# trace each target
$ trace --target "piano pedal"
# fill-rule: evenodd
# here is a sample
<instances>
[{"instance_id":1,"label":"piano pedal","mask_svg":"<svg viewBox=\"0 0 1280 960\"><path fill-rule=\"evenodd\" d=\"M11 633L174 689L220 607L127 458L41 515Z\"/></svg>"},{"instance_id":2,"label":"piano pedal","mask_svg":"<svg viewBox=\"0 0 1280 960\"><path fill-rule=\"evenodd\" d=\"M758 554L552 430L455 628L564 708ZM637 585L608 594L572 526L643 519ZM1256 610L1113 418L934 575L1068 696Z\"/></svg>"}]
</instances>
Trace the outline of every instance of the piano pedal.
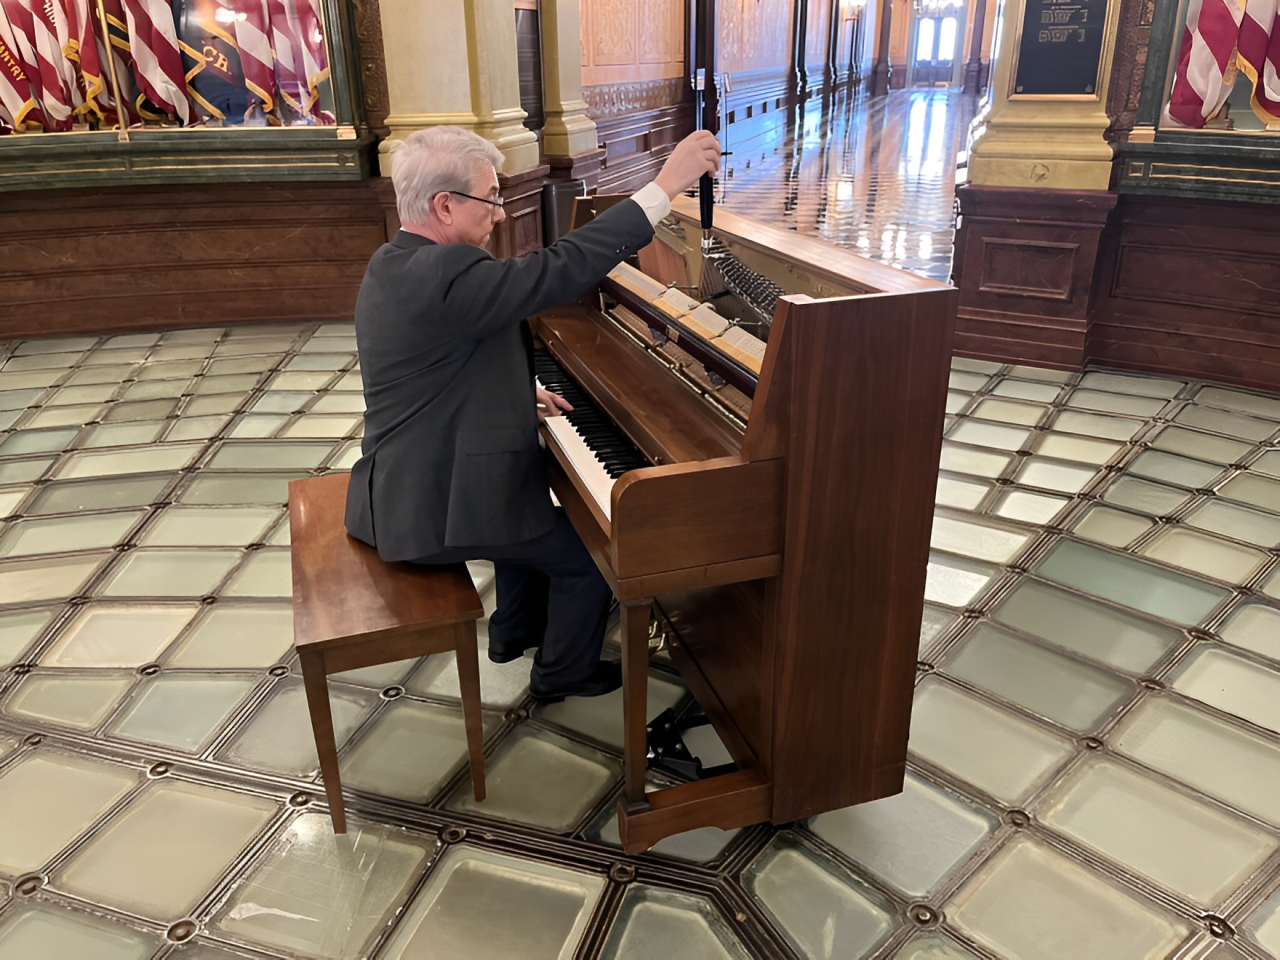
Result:
<instances>
[{"instance_id":1,"label":"piano pedal","mask_svg":"<svg viewBox=\"0 0 1280 960\"><path fill-rule=\"evenodd\" d=\"M710 724L708 718L695 703L678 718L673 708L666 709L647 725L647 755L648 767L685 781L701 780L737 770L736 764L730 763L708 768L703 766L701 759L693 756L683 741L683 731Z\"/></svg>"}]
</instances>

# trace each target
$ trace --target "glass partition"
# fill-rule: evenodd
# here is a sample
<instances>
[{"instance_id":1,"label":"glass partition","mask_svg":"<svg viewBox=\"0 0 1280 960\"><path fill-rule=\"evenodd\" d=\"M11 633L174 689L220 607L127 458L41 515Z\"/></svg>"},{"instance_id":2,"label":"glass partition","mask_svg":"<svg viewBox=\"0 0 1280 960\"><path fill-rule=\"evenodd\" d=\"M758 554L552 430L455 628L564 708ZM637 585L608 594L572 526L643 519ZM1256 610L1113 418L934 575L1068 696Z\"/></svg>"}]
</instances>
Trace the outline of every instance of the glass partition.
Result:
<instances>
[{"instance_id":1,"label":"glass partition","mask_svg":"<svg viewBox=\"0 0 1280 960\"><path fill-rule=\"evenodd\" d=\"M317 0L0 0L0 134L175 128L333 126L336 122L324 20Z\"/></svg>"}]
</instances>

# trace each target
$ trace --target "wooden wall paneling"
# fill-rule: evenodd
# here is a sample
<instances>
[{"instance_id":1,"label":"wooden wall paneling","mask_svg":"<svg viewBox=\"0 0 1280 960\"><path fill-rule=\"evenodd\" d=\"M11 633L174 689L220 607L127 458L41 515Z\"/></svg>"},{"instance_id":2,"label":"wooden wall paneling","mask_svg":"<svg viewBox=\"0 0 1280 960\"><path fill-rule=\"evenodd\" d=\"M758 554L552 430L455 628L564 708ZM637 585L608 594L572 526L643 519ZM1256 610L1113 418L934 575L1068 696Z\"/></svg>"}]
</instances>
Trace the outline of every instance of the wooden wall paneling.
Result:
<instances>
[{"instance_id":1,"label":"wooden wall paneling","mask_svg":"<svg viewBox=\"0 0 1280 960\"><path fill-rule=\"evenodd\" d=\"M1116 198L1114 194L1098 191L1033 190L965 185L956 189L960 212L951 279L960 291L955 343L958 354L1077 368L1084 360L1087 324L1100 234Z\"/></svg>"},{"instance_id":2,"label":"wooden wall paneling","mask_svg":"<svg viewBox=\"0 0 1280 960\"><path fill-rule=\"evenodd\" d=\"M1230 203L1228 217L1221 202L1190 199L1122 196L1104 237L1099 259L1098 294L1090 325L1086 360L1093 363L1236 383L1273 391L1280 390L1280 218L1275 205Z\"/></svg>"},{"instance_id":3,"label":"wooden wall paneling","mask_svg":"<svg viewBox=\"0 0 1280 960\"><path fill-rule=\"evenodd\" d=\"M0 339L92 332L243 323L259 321L350 319L367 259L389 235L383 204L366 182L287 185L259 183L42 191L0 194L0 286L6 294L0 306Z\"/></svg>"},{"instance_id":4,"label":"wooden wall paneling","mask_svg":"<svg viewBox=\"0 0 1280 960\"><path fill-rule=\"evenodd\" d=\"M805 63L811 85L820 82L826 70L830 52L829 48L833 15L837 15L838 0L808 0L805 51Z\"/></svg>"},{"instance_id":5,"label":"wooden wall paneling","mask_svg":"<svg viewBox=\"0 0 1280 960\"><path fill-rule=\"evenodd\" d=\"M685 17L684 0L582 0L581 13L583 87L673 79L685 75Z\"/></svg>"},{"instance_id":6,"label":"wooden wall paneling","mask_svg":"<svg viewBox=\"0 0 1280 960\"><path fill-rule=\"evenodd\" d=\"M551 167L545 165L511 176L499 176L500 193L504 200L505 220L496 227L491 237L490 246L495 257L504 258L521 255L542 246L543 232L542 209L542 190Z\"/></svg>"},{"instance_id":7,"label":"wooden wall paneling","mask_svg":"<svg viewBox=\"0 0 1280 960\"><path fill-rule=\"evenodd\" d=\"M735 74L744 71L790 69L794 0L717 0L717 55L716 72Z\"/></svg>"}]
</instances>

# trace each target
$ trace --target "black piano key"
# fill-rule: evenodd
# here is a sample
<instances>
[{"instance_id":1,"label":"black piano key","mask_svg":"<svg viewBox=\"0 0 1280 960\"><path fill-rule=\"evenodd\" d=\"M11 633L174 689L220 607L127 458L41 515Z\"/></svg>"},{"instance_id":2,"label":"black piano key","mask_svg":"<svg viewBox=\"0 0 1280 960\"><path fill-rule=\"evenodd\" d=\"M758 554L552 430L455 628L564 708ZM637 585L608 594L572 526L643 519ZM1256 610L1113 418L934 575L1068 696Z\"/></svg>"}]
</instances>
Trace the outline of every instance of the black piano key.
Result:
<instances>
[{"instance_id":1,"label":"black piano key","mask_svg":"<svg viewBox=\"0 0 1280 960\"><path fill-rule=\"evenodd\" d=\"M611 478L615 479L630 470L650 466L649 461L619 427L609 418L580 386L574 382L546 350L537 350L535 354L535 371L544 388L560 395L576 409L563 414Z\"/></svg>"}]
</instances>

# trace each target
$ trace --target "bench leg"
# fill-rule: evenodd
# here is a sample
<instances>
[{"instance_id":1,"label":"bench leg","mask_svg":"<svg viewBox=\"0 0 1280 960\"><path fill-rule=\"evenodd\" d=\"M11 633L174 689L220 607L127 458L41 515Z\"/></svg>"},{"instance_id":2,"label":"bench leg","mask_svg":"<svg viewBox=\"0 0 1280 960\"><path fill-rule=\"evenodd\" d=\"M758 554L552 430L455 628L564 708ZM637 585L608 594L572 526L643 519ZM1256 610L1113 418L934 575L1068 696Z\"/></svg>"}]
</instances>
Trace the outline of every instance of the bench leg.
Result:
<instances>
[{"instance_id":1,"label":"bench leg","mask_svg":"<svg viewBox=\"0 0 1280 960\"><path fill-rule=\"evenodd\" d=\"M346 834L346 823L333 723L328 692L324 656L321 651L309 651L304 649L299 652L304 684L323 782L329 804L335 834Z\"/></svg>"},{"instance_id":2,"label":"bench leg","mask_svg":"<svg viewBox=\"0 0 1280 960\"><path fill-rule=\"evenodd\" d=\"M624 794L627 805L646 805L645 778L647 768L647 729L648 633L651 598L622 602L621 621L624 726Z\"/></svg>"},{"instance_id":3,"label":"bench leg","mask_svg":"<svg viewBox=\"0 0 1280 960\"><path fill-rule=\"evenodd\" d=\"M484 800L486 795L484 766L483 725L476 628L475 620L455 625L456 656L474 796L477 802Z\"/></svg>"}]
</instances>

